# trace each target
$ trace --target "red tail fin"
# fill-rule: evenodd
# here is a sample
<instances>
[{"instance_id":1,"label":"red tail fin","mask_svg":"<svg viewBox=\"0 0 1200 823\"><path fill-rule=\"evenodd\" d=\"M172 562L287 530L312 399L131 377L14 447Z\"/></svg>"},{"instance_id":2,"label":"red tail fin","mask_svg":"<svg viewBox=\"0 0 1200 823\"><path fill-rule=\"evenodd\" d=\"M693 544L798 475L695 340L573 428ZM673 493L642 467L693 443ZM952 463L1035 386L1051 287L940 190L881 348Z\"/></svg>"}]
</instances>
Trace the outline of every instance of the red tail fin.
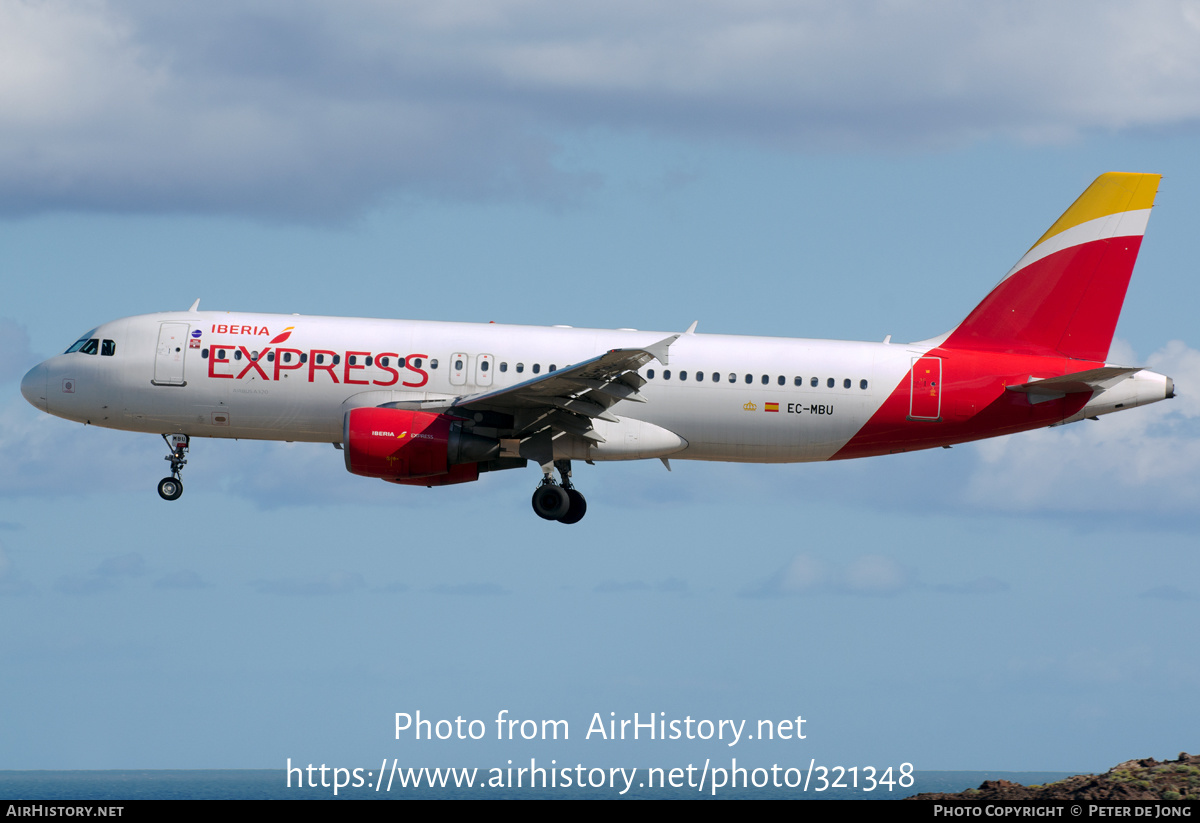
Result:
<instances>
[{"instance_id":1,"label":"red tail fin","mask_svg":"<svg viewBox=\"0 0 1200 823\"><path fill-rule=\"evenodd\" d=\"M949 334L942 346L1036 354L1058 354L1075 359L1102 361L1106 358L1161 176L1153 174L1108 173L1098 177L965 320Z\"/></svg>"}]
</instances>

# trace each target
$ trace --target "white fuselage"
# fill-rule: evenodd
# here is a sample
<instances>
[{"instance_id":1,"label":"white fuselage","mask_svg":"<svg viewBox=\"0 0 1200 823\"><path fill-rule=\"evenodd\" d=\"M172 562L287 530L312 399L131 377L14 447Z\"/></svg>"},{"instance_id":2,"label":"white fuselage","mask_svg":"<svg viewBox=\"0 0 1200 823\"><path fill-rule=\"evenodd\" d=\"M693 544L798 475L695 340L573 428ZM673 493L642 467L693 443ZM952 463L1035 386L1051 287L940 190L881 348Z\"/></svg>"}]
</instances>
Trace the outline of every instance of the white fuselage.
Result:
<instances>
[{"instance_id":1,"label":"white fuselage","mask_svg":"<svg viewBox=\"0 0 1200 823\"><path fill-rule=\"evenodd\" d=\"M143 315L107 323L90 334L115 343L113 356L67 353L44 362L45 401L34 404L67 419L118 429L209 437L339 442L344 413L354 407L453 398L519 383L617 348L636 348L664 338L663 332L210 312ZM654 362L638 371L648 381L640 392L646 403L622 402L612 409L621 422L594 421L605 442L585 446L571 438L556 446L556 456L599 460L670 456L685 459L760 462L826 461L860 429L930 346L718 335L684 334L671 345L668 365ZM636 426L638 420L673 433L686 442L658 445ZM181 330L179 351L163 356L161 339L166 329ZM288 327L293 329L283 343L269 343ZM643 440L642 447L627 447L630 438Z\"/></svg>"}]
</instances>

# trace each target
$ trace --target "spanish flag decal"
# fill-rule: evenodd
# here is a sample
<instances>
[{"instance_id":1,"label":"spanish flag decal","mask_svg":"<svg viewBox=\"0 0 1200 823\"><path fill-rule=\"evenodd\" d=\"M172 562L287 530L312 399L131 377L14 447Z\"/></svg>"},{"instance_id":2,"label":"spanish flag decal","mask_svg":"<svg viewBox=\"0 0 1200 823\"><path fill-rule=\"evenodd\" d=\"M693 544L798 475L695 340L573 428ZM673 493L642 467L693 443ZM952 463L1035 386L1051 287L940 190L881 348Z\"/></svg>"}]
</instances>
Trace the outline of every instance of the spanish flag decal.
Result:
<instances>
[{"instance_id":1,"label":"spanish flag decal","mask_svg":"<svg viewBox=\"0 0 1200 823\"><path fill-rule=\"evenodd\" d=\"M765 404L765 412L779 412L779 404L776 402L769 402Z\"/></svg>"}]
</instances>

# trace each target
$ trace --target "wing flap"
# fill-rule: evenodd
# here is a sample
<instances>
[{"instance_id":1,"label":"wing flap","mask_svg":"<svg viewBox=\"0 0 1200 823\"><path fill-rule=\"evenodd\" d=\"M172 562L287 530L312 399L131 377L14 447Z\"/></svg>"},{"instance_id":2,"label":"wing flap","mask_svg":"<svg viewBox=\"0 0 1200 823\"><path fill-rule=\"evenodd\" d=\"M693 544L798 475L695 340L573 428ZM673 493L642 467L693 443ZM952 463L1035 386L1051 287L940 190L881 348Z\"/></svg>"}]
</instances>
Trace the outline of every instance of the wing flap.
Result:
<instances>
[{"instance_id":1,"label":"wing flap","mask_svg":"<svg viewBox=\"0 0 1200 823\"><path fill-rule=\"evenodd\" d=\"M503 412L515 416L514 435L528 439L539 432L550 431L581 437L595 443L605 442L591 424L595 418L618 424L621 420L609 410L621 401L646 402L638 391L647 382L637 373L638 369L656 359L665 364L670 346L682 335L675 334L642 348L614 349L590 359L511 386L458 398L447 408L447 412L469 414L475 410Z\"/></svg>"}]
</instances>

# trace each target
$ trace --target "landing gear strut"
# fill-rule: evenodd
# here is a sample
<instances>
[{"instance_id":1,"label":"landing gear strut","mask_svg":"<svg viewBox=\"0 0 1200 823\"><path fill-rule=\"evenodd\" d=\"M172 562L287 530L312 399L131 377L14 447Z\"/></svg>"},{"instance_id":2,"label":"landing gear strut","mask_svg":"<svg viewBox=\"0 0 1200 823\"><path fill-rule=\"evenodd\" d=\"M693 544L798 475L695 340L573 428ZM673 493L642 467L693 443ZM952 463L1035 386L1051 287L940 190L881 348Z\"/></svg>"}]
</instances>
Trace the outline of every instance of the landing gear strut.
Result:
<instances>
[{"instance_id":1,"label":"landing gear strut","mask_svg":"<svg viewBox=\"0 0 1200 823\"><path fill-rule=\"evenodd\" d=\"M536 514L543 519L557 521L566 524L578 523L586 513L587 506L584 496L574 488L570 481L571 469L569 460L559 460L554 463L562 479L561 485L555 482L551 471L546 472L541 483L533 494L532 505Z\"/></svg>"},{"instance_id":2,"label":"landing gear strut","mask_svg":"<svg viewBox=\"0 0 1200 823\"><path fill-rule=\"evenodd\" d=\"M171 453L163 458L170 461L171 471L171 476L162 479L158 485L158 494L165 500L174 501L182 495L183 487L180 475L183 467L187 462L186 456L190 443L190 436L183 434L162 434Z\"/></svg>"}]
</instances>

